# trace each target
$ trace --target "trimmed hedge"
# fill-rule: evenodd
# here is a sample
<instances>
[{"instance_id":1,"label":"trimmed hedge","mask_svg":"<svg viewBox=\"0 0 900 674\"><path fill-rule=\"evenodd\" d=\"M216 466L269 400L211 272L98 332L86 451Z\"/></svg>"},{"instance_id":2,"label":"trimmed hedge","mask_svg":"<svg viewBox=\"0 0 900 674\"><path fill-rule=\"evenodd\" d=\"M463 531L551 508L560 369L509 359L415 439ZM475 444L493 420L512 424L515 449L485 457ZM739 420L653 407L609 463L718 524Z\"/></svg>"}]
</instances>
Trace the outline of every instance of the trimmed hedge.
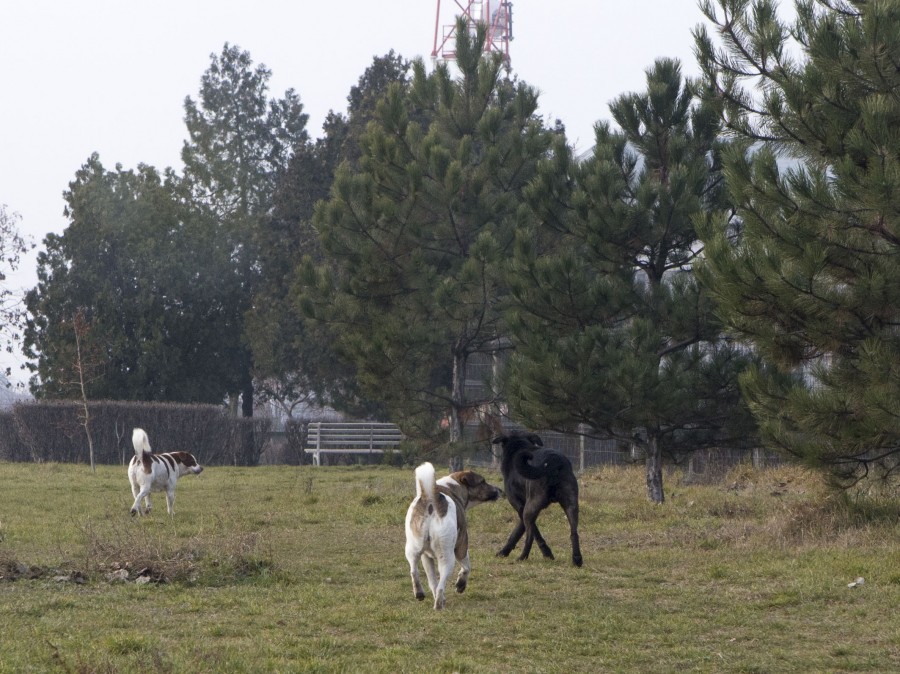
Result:
<instances>
[{"instance_id":1,"label":"trimmed hedge","mask_svg":"<svg viewBox=\"0 0 900 674\"><path fill-rule=\"evenodd\" d=\"M134 454L131 438L133 428L140 427L147 431L154 452L190 451L202 465L257 465L270 437L271 420L267 418L232 418L221 406L107 401L89 402L90 427L94 448L95 462L99 464L126 464ZM0 459L12 461L48 461L78 463L89 463L87 436L79 418L83 409L81 403L69 401L43 401L17 404L0 414Z\"/></svg>"}]
</instances>

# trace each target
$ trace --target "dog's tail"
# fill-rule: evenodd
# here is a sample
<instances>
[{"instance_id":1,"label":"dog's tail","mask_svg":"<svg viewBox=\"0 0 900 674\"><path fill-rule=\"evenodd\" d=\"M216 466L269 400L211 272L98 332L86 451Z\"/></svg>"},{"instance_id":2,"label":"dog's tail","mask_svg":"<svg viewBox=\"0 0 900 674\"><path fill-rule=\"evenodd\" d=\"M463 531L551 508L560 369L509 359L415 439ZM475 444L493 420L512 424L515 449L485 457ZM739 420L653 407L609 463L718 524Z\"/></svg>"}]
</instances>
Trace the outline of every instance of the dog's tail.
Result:
<instances>
[{"instance_id":1,"label":"dog's tail","mask_svg":"<svg viewBox=\"0 0 900 674\"><path fill-rule=\"evenodd\" d=\"M528 479L536 480L557 475L566 469L570 463L566 457L561 454L553 452L549 453L545 451L541 453L536 464L530 463L535 456L532 452L523 450L517 453L514 459L514 465L516 470L523 476Z\"/></svg>"},{"instance_id":2,"label":"dog's tail","mask_svg":"<svg viewBox=\"0 0 900 674\"><path fill-rule=\"evenodd\" d=\"M436 484L435 469L430 462L425 462L418 467L415 471L416 485L416 493L418 498L423 498L433 504L435 500Z\"/></svg>"},{"instance_id":3,"label":"dog's tail","mask_svg":"<svg viewBox=\"0 0 900 674\"><path fill-rule=\"evenodd\" d=\"M142 428L135 428L133 431L132 440L136 456L140 456L145 452L150 453L152 452L147 434Z\"/></svg>"}]
</instances>

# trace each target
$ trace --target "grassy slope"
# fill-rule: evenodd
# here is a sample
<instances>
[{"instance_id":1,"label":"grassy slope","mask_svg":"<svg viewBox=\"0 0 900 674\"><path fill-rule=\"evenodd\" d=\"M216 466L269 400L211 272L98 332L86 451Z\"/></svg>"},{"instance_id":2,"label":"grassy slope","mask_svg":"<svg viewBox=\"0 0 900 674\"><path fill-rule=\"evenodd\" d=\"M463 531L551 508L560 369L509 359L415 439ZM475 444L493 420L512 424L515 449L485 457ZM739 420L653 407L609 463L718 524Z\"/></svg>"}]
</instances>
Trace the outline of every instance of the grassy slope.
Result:
<instances>
[{"instance_id":1,"label":"grassy slope","mask_svg":"<svg viewBox=\"0 0 900 674\"><path fill-rule=\"evenodd\" d=\"M404 555L403 518L414 488L411 469L281 467L213 468L181 482L174 521L165 516L165 500L156 495L152 517L130 519L130 494L123 468L100 467L95 477L84 466L0 464L0 576L0 668L0 672L308 672L587 672L616 671L803 672L900 670L900 635L895 614L900 598L900 543L896 504L858 509L827 498L817 480L792 468L759 473L738 468L720 485L689 486L669 477L669 501L659 508L647 502L638 469L608 469L581 477L581 530L585 567L572 568L565 519L555 505L538 520L558 559L544 560L536 548L528 562L493 557L513 526L513 512L507 503L482 505L470 513L473 571L466 594L451 594L443 614L413 599ZM169 583L110 583L105 575L119 565L168 578ZM85 583L53 580L79 570ZM867 579L863 587L846 587L858 575Z\"/></svg>"}]
</instances>

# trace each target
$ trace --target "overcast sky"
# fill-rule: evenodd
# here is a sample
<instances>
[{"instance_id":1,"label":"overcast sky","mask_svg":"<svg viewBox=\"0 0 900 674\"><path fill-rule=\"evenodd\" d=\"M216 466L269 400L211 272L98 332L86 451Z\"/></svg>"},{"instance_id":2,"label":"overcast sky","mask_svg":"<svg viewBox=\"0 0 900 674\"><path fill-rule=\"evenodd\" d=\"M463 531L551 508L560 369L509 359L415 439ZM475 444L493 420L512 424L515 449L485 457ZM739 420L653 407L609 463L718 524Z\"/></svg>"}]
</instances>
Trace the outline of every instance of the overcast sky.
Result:
<instances>
[{"instance_id":1,"label":"overcast sky","mask_svg":"<svg viewBox=\"0 0 900 674\"><path fill-rule=\"evenodd\" d=\"M40 246L45 234L65 229L62 192L93 151L110 171L118 163L128 170L140 163L181 171L180 151L186 135L182 107L186 96L197 98L201 76L226 41L241 48L272 71L269 97L280 97L288 87L296 90L309 116L308 133L318 138L327 111L346 112L346 96L375 57L393 50L406 58L423 57L429 65L436 23L452 23L454 0L443 0L439 19L438 0L343 0L317 1L157 0L137 3L124 0L24 0L0 5L0 204L21 215L19 230ZM591 147L593 122L609 118L608 103L622 93L644 89L644 71L659 56L679 57L686 75L697 75L690 30L704 20L694 0L514 0L511 60L514 73L540 91L540 113L549 120L562 119L569 139L580 151ZM12 288L30 288L36 283L34 254L7 280Z\"/></svg>"}]
</instances>

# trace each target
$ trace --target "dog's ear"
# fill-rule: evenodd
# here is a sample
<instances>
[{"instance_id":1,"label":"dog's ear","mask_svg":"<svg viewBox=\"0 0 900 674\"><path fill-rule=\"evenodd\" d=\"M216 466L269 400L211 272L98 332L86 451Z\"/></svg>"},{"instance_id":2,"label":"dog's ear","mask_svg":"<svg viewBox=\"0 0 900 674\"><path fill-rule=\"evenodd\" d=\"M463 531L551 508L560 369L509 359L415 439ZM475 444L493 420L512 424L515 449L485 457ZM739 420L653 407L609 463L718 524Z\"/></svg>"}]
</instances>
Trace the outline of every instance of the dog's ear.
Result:
<instances>
[{"instance_id":1,"label":"dog's ear","mask_svg":"<svg viewBox=\"0 0 900 674\"><path fill-rule=\"evenodd\" d=\"M468 471L461 471L455 475L460 483L468 488L474 487L485 480L475 472L466 470Z\"/></svg>"},{"instance_id":2,"label":"dog's ear","mask_svg":"<svg viewBox=\"0 0 900 674\"><path fill-rule=\"evenodd\" d=\"M543 442L539 435L535 434L528 434L528 440L534 445L543 447Z\"/></svg>"}]
</instances>

